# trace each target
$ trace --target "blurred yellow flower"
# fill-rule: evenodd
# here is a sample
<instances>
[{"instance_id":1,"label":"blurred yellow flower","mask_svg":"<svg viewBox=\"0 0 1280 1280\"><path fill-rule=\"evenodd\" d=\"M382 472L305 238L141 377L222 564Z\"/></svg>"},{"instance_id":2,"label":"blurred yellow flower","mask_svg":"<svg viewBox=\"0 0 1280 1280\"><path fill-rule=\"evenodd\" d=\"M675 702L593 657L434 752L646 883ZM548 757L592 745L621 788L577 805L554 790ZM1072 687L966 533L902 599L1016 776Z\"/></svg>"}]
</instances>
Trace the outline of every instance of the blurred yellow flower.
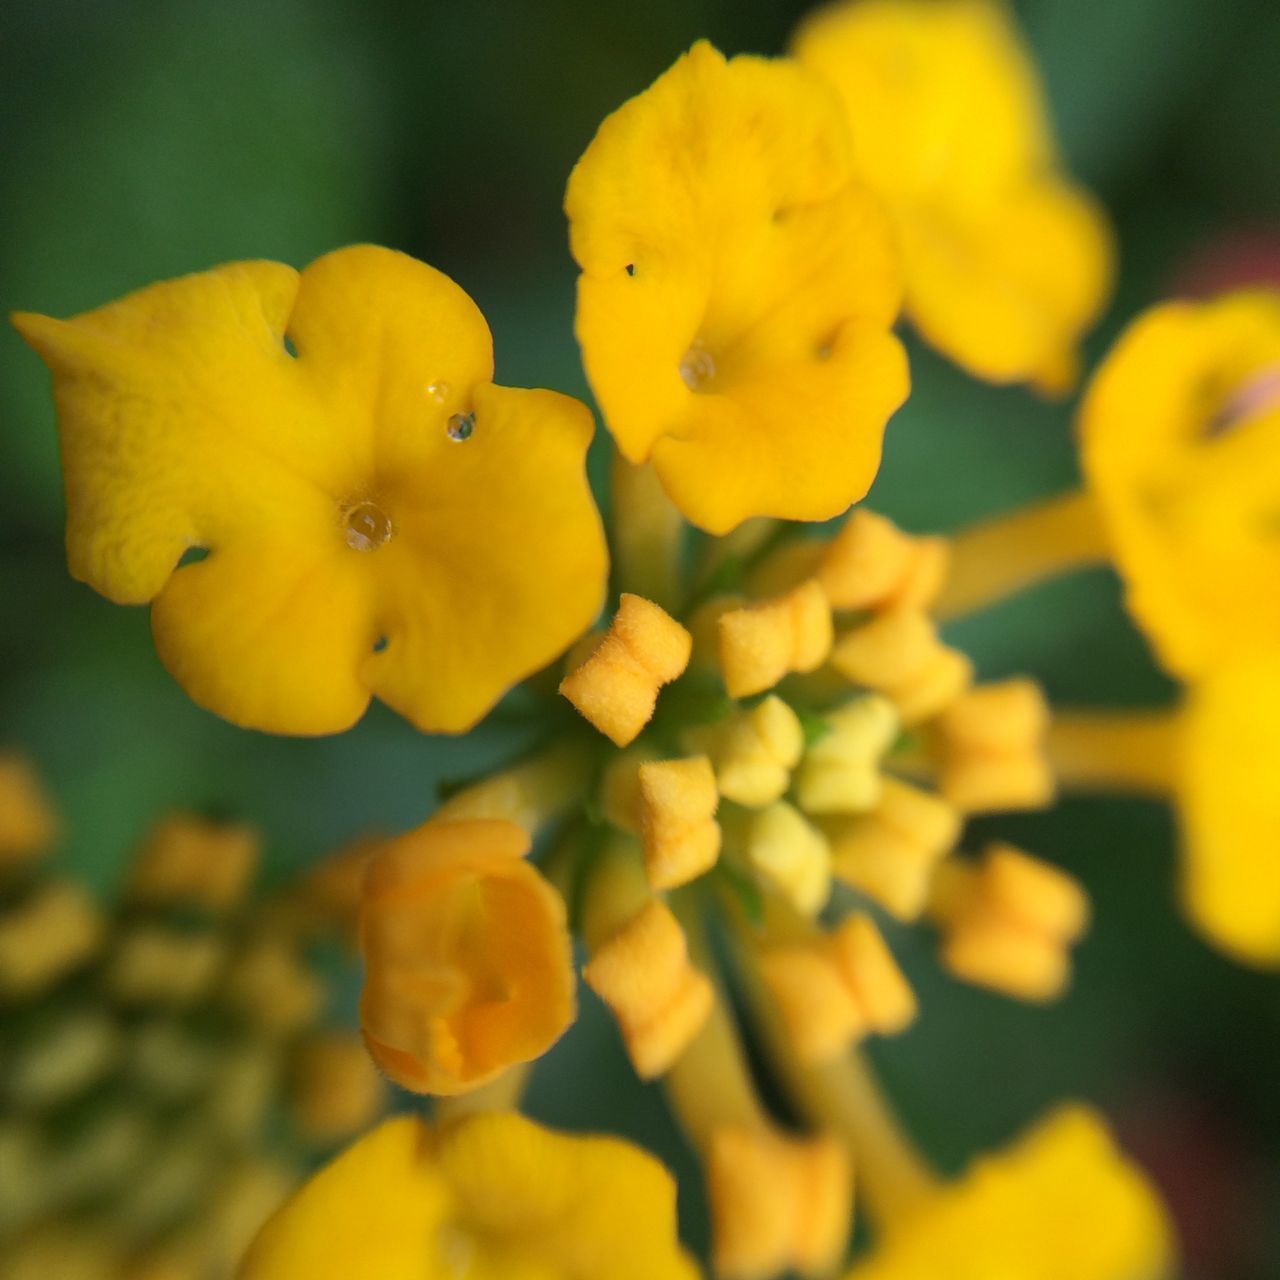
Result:
<instances>
[{"instance_id":1,"label":"blurred yellow flower","mask_svg":"<svg viewBox=\"0 0 1280 1280\"><path fill-rule=\"evenodd\" d=\"M841 98L851 128L855 168L894 216L902 252L908 314L925 339L972 374L998 383L1031 381L1048 390L1062 390L1074 380L1080 334L1096 317L1109 291L1113 266L1109 230L1091 198L1062 175L1035 71L1002 4L987 0L842 0L805 21L792 42L797 60L829 81Z\"/></svg>"},{"instance_id":2,"label":"blurred yellow flower","mask_svg":"<svg viewBox=\"0 0 1280 1280\"><path fill-rule=\"evenodd\" d=\"M1116 1149L1101 1118L1086 1108L1070 1105L1051 1115L1008 1150L977 1162L965 1177L927 1198L914 1210L892 1219L869 1257L850 1271L846 1280L1067 1280L1158 1280L1171 1274L1173 1249L1170 1228L1160 1201L1139 1170Z\"/></svg>"},{"instance_id":3,"label":"blurred yellow flower","mask_svg":"<svg viewBox=\"0 0 1280 1280\"><path fill-rule=\"evenodd\" d=\"M1231 295L1206 303L1173 302L1150 309L1123 335L1097 373L1086 396L1081 416L1082 462L1126 587L1127 604L1165 667L1184 679L1205 673L1231 657L1280 644L1280 348L1280 295L1262 292Z\"/></svg>"},{"instance_id":4,"label":"blurred yellow flower","mask_svg":"<svg viewBox=\"0 0 1280 1280\"><path fill-rule=\"evenodd\" d=\"M282 733L325 734L351 726L374 693L426 731L459 732L476 723L508 686L548 662L590 623L602 602L606 559L601 527L582 472L592 421L584 406L557 393L495 386L489 329L471 300L448 277L402 254L369 245L330 252L301 272L272 262L243 262L156 285L66 322L24 313L13 322L53 371L68 505L67 549L71 573L119 604L153 602L152 627L161 660L195 701L239 725ZM209 553L202 561L180 563L192 549Z\"/></svg>"},{"instance_id":5,"label":"blurred yellow flower","mask_svg":"<svg viewBox=\"0 0 1280 1280\"><path fill-rule=\"evenodd\" d=\"M750 515L813 520L832 517L864 495L877 470L885 421L907 396L905 353L889 331L901 300L899 273L883 214L852 179L846 132L837 106L823 86L792 61L724 56L700 41L652 86L607 118L571 175L566 196L572 252L580 268L576 329L589 382L620 452L631 462L652 461L669 496L689 521L713 533L725 533Z\"/></svg>"},{"instance_id":6,"label":"blurred yellow flower","mask_svg":"<svg viewBox=\"0 0 1280 1280\"><path fill-rule=\"evenodd\" d=\"M1207 936L1241 960L1273 967L1280 963L1280 757L1280 650L1221 668L1191 688L1180 718L1178 741L1180 746L1176 788L1182 827L1181 895L1188 914Z\"/></svg>"},{"instance_id":7,"label":"blurred yellow flower","mask_svg":"<svg viewBox=\"0 0 1280 1280\"><path fill-rule=\"evenodd\" d=\"M389 843L370 864L365 880L359 932L366 973L359 1014L367 1046L379 1066L399 1085L418 1092L450 1095L476 1088L512 1065L539 1057L567 1028L575 1013L575 983L564 902L556 891L523 857L530 845L529 833L511 823L494 819L430 823Z\"/></svg>"},{"instance_id":8,"label":"blurred yellow flower","mask_svg":"<svg viewBox=\"0 0 1280 1280\"><path fill-rule=\"evenodd\" d=\"M242 1264L239 1280L348 1280L362 1275L392 1280L599 1280L697 1280L697 1269L675 1240L675 1182L652 1156L616 1138L559 1135L511 1112L471 1116L435 1132L414 1117L403 1116L383 1124L314 1176L264 1227Z\"/></svg>"}]
</instances>

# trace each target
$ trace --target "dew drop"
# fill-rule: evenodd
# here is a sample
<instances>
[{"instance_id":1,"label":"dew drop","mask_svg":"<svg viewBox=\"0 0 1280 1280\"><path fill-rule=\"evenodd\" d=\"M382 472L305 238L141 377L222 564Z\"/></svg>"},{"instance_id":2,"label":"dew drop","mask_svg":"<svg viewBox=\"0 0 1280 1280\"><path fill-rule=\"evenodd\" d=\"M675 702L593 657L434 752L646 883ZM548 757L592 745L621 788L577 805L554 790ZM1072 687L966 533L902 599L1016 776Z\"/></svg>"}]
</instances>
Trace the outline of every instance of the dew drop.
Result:
<instances>
[{"instance_id":1,"label":"dew drop","mask_svg":"<svg viewBox=\"0 0 1280 1280\"><path fill-rule=\"evenodd\" d=\"M428 383L425 389L427 397L436 403L444 403L450 391L449 384L441 379Z\"/></svg>"},{"instance_id":2,"label":"dew drop","mask_svg":"<svg viewBox=\"0 0 1280 1280\"><path fill-rule=\"evenodd\" d=\"M690 390L703 391L714 378L716 373L715 362L711 352L696 338L680 361L679 370L682 379Z\"/></svg>"},{"instance_id":3,"label":"dew drop","mask_svg":"<svg viewBox=\"0 0 1280 1280\"><path fill-rule=\"evenodd\" d=\"M475 413L458 413L450 416L447 423L447 433L450 439L459 442L465 441L472 436L475 426Z\"/></svg>"},{"instance_id":4,"label":"dew drop","mask_svg":"<svg viewBox=\"0 0 1280 1280\"><path fill-rule=\"evenodd\" d=\"M358 503L347 509L344 520L344 533L347 546L354 550L365 552L374 551L392 538L393 528L389 517L375 504L367 501Z\"/></svg>"}]
</instances>

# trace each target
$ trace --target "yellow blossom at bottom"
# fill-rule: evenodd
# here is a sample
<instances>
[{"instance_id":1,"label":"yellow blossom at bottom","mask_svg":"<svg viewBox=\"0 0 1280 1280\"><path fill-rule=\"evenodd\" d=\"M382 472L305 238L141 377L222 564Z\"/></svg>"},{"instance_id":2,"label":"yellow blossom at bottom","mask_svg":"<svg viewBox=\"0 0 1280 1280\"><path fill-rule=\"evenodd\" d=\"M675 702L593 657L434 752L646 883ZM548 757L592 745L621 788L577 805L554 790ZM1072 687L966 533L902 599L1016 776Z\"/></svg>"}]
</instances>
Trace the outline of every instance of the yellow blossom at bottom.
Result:
<instances>
[{"instance_id":1,"label":"yellow blossom at bottom","mask_svg":"<svg viewBox=\"0 0 1280 1280\"><path fill-rule=\"evenodd\" d=\"M1159 1280L1172 1274L1173 1242L1165 1210L1141 1171L1116 1148L1101 1117L1084 1106L1067 1106L1055 1112L1004 1152L978 1160L964 1177L932 1196L913 1211L891 1221L866 1260L853 1267L845 1280Z\"/></svg>"},{"instance_id":2,"label":"yellow blossom at bottom","mask_svg":"<svg viewBox=\"0 0 1280 1280\"><path fill-rule=\"evenodd\" d=\"M382 1124L313 1177L264 1227L242 1263L239 1280L456 1280L601 1280L696 1280L698 1270L675 1241L675 1183L654 1157L616 1138L555 1134L511 1112L475 1115L435 1132L415 1117L403 1116Z\"/></svg>"}]
</instances>

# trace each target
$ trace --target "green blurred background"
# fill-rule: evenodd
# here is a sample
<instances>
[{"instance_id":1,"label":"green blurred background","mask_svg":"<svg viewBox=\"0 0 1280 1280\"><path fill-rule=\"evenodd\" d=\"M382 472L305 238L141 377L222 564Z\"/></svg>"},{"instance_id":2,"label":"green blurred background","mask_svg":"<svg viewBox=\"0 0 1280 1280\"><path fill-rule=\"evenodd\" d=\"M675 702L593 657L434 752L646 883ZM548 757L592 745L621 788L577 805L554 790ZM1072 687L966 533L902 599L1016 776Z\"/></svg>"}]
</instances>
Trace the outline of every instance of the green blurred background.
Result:
<instances>
[{"instance_id":1,"label":"green blurred background","mask_svg":"<svg viewBox=\"0 0 1280 1280\"><path fill-rule=\"evenodd\" d=\"M568 171L602 117L704 35L727 51L778 52L805 5L739 0L547 0L543 3L310 0L109 3L100 0L7 4L0 13L0 81L5 87L0 262L4 306L70 315L154 280L236 258L269 256L300 266L333 246L369 239L407 250L446 271L474 296L494 328L499 380L586 394L571 335L573 275L559 203ZM949 1169L1012 1134L1055 1097L1097 1099L1168 1189L1186 1235L1189 1277L1280 1276L1276 1213L1280 1197L1280 987L1274 977L1236 969L1190 935L1175 912L1173 824L1159 805L1072 800L1049 814L982 824L1068 866L1088 883L1098 910L1071 995L1049 1011L1030 1010L961 987L940 976L921 939L898 938L925 1010L912 1032L875 1054L921 1142ZM439 783L517 750L522 730L509 724L481 729L461 743L426 739L377 706L352 733L322 741L275 740L234 730L190 705L155 661L145 611L114 608L67 578L59 539L63 507L45 370L12 334L0 338L0 741L26 749L44 771L67 823L60 856L109 894L129 847L157 811L191 805L242 814L266 830L277 876L366 828L401 829L425 817ZM1016 6L1041 64L1068 161L1109 207L1120 230L1121 286L1090 357L1140 308L1226 261L1280 277L1280 7L1271 0L1029 0ZM873 503L913 530L944 529L1072 483L1071 407L977 385L913 345L914 395L892 424ZM1043 588L954 630L986 676L1031 672L1059 702L1147 705L1173 697L1121 613L1115 579L1099 572ZM605 1126L641 1137L684 1171L689 1167L654 1089L636 1086L601 1010L589 1003L581 1023L536 1074L532 1109L567 1127ZM704 1236L697 1186L685 1178L682 1208L691 1240Z\"/></svg>"}]
</instances>

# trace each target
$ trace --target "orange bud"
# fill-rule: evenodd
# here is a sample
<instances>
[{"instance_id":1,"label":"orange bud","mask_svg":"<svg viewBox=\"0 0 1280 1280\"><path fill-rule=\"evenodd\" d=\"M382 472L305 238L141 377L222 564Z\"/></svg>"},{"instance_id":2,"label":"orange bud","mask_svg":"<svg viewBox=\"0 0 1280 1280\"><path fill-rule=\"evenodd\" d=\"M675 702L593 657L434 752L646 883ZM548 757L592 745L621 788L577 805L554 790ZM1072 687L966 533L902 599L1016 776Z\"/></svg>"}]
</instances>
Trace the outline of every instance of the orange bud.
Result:
<instances>
[{"instance_id":1,"label":"orange bud","mask_svg":"<svg viewBox=\"0 0 1280 1280\"><path fill-rule=\"evenodd\" d=\"M573 1020L575 987L564 903L557 892L523 857L531 843L525 830L503 821L473 820L454 823L431 822L390 842L371 863L366 879L358 933L367 971L359 1010L366 1043L377 1064L397 1083L416 1092L452 1095L478 1087L514 1063L530 1061L545 1052Z\"/></svg>"},{"instance_id":2,"label":"orange bud","mask_svg":"<svg viewBox=\"0 0 1280 1280\"><path fill-rule=\"evenodd\" d=\"M714 772L706 755L684 759L644 762L638 767L639 824L646 872L653 888L672 889L701 875L714 865L720 852L721 832L714 818L719 799Z\"/></svg>"},{"instance_id":3,"label":"orange bud","mask_svg":"<svg viewBox=\"0 0 1280 1280\"><path fill-rule=\"evenodd\" d=\"M746 697L769 689L790 672L812 672L828 658L833 638L830 606L819 584L811 579L783 595L762 602L722 613L718 619L720 664L726 691L734 698Z\"/></svg>"},{"instance_id":4,"label":"orange bud","mask_svg":"<svg viewBox=\"0 0 1280 1280\"><path fill-rule=\"evenodd\" d=\"M880 611L900 605L921 610L930 606L945 579L949 550L945 539L934 537L916 538L903 533L889 520L860 506L850 515L834 538L827 544L816 574L834 608L842 611L860 609Z\"/></svg>"},{"instance_id":5,"label":"orange bud","mask_svg":"<svg viewBox=\"0 0 1280 1280\"><path fill-rule=\"evenodd\" d=\"M589 722L622 748L634 740L653 715L659 688L685 672L693 645L689 632L657 605L641 597L624 593L613 621L598 645L560 684L559 690Z\"/></svg>"}]
</instances>

